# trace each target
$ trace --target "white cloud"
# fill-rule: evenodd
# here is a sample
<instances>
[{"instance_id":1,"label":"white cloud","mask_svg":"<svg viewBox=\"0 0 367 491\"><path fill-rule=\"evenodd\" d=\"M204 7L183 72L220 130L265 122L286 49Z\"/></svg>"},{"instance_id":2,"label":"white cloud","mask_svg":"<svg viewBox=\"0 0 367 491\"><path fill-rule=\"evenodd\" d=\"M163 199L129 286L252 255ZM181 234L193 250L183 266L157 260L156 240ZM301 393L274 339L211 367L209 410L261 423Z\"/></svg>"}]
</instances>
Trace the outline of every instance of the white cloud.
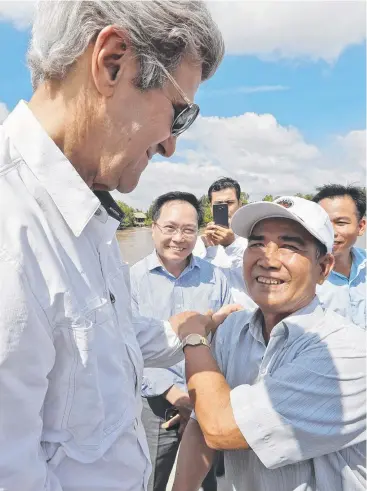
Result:
<instances>
[{"instance_id":1,"label":"white cloud","mask_svg":"<svg viewBox=\"0 0 367 491\"><path fill-rule=\"evenodd\" d=\"M0 125L3 122L9 113L8 109L5 103L0 102Z\"/></svg>"},{"instance_id":2,"label":"white cloud","mask_svg":"<svg viewBox=\"0 0 367 491\"><path fill-rule=\"evenodd\" d=\"M35 6L35 2L30 0L31 1L8 1L0 0L0 21L12 22L15 27L20 30L28 28L32 23Z\"/></svg>"},{"instance_id":3,"label":"white cloud","mask_svg":"<svg viewBox=\"0 0 367 491\"><path fill-rule=\"evenodd\" d=\"M199 197L205 194L210 184L219 177L228 175L238 180L243 190L249 193L252 200L260 199L267 194L277 195L313 192L317 186L330 182L348 183L355 182L365 184L365 146L366 131L353 131L343 136L335 136L325 148L320 148L307 142L297 128L281 126L271 114L246 113L238 117L224 118L211 117L199 118L191 130L182 136L177 149L177 155L180 162L159 161L150 163L134 192L128 195L115 195L132 206L145 209L149 206L154 198L163 193L174 190L191 191Z\"/></svg>"},{"instance_id":4,"label":"white cloud","mask_svg":"<svg viewBox=\"0 0 367 491\"><path fill-rule=\"evenodd\" d=\"M362 43L366 37L366 3L362 0L320 0L316 1L300 0L218 0L206 0L225 38L227 54L246 54L275 59L282 58L295 59L304 58L315 61L321 59L331 62L335 61L347 46ZM19 29L23 29L31 25L35 1L0 1L0 20L10 21Z\"/></svg>"},{"instance_id":5,"label":"white cloud","mask_svg":"<svg viewBox=\"0 0 367 491\"><path fill-rule=\"evenodd\" d=\"M218 1L209 0L207 2L225 38L227 53L257 55L266 58L306 58L312 60L324 59L328 62L335 61L347 46L362 43L366 37L366 5L364 1L346 0L290 1L268 0L238 1L234 0Z\"/></svg>"},{"instance_id":6,"label":"white cloud","mask_svg":"<svg viewBox=\"0 0 367 491\"><path fill-rule=\"evenodd\" d=\"M224 89L215 89L211 90L205 89L200 91L200 97L210 97L225 96L239 94L249 94L269 92L273 92L286 91L290 89L288 86L278 85L261 85L259 86L249 86L231 87Z\"/></svg>"}]
</instances>

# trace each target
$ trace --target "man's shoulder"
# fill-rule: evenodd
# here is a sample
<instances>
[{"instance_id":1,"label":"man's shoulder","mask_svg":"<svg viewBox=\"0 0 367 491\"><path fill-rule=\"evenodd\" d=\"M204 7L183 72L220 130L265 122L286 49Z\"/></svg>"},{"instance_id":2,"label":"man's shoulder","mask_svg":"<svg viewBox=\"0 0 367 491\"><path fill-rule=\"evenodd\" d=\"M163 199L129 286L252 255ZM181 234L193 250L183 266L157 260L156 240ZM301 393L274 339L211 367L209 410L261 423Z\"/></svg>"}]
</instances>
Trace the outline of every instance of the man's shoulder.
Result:
<instances>
[{"instance_id":1,"label":"man's shoulder","mask_svg":"<svg viewBox=\"0 0 367 491\"><path fill-rule=\"evenodd\" d=\"M137 262L132 266L130 268L130 275L133 277L138 278L148 272L148 264L151 254L149 254Z\"/></svg>"},{"instance_id":2,"label":"man's shoulder","mask_svg":"<svg viewBox=\"0 0 367 491\"><path fill-rule=\"evenodd\" d=\"M231 313L226 319L219 327L217 330L216 335L217 340L221 343L233 342L233 340L237 339L241 332L244 327L249 324L250 320L254 313L253 311L245 310L241 310Z\"/></svg>"},{"instance_id":3,"label":"man's shoulder","mask_svg":"<svg viewBox=\"0 0 367 491\"><path fill-rule=\"evenodd\" d=\"M197 265L200 269L200 273L203 278L203 276L212 278L213 281L217 283L227 283L227 279L224 273L220 267L206 260L199 257L195 257L195 261Z\"/></svg>"},{"instance_id":4,"label":"man's shoulder","mask_svg":"<svg viewBox=\"0 0 367 491\"><path fill-rule=\"evenodd\" d=\"M366 249L355 247L353 247L353 252L355 257L358 264L362 263L366 263L367 254Z\"/></svg>"},{"instance_id":5,"label":"man's shoulder","mask_svg":"<svg viewBox=\"0 0 367 491\"><path fill-rule=\"evenodd\" d=\"M356 325L346 318L328 307L324 311L324 316L319 325L315 327L314 331L317 335L317 338L329 349L339 347L346 351L361 350L365 352L365 331L360 327Z\"/></svg>"}]
</instances>

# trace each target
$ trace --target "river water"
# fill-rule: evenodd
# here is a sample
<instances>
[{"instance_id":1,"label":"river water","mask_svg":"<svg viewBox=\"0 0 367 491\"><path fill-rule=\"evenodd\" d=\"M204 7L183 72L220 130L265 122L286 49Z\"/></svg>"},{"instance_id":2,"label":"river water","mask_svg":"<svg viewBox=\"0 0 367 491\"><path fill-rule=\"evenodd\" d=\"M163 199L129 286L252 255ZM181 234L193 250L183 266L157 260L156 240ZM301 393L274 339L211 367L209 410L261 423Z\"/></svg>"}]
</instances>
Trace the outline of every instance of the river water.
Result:
<instances>
[{"instance_id":1,"label":"river water","mask_svg":"<svg viewBox=\"0 0 367 491\"><path fill-rule=\"evenodd\" d=\"M117 231L117 237L120 247L120 248L124 261L132 265L150 253L154 249L151 233L151 227L136 227Z\"/></svg>"},{"instance_id":2,"label":"river water","mask_svg":"<svg viewBox=\"0 0 367 491\"><path fill-rule=\"evenodd\" d=\"M134 228L118 231L117 232L117 237L124 260L131 265L132 265L150 253L153 249L153 244L151 234L151 227L136 227ZM357 241L357 247L366 248L366 237L360 237Z\"/></svg>"}]
</instances>

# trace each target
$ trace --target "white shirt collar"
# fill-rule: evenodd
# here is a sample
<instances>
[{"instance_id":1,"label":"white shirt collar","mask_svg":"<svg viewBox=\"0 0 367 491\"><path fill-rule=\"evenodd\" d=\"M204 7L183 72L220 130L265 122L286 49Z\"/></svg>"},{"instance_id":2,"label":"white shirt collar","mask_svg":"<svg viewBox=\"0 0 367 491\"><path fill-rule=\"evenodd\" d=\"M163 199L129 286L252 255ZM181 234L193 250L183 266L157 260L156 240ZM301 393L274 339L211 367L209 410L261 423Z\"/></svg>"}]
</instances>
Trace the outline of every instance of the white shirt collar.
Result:
<instances>
[{"instance_id":1,"label":"white shirt collar","mask_svg":"<svg viewBox=\"0 0 367 491\"><path fill-rule=\"evenodd\" d=\"M12 143L35 176L43 185L52 199L75 236L79 236L100 205L98 199L84 181L70 162L47 134L28 107L25 101L20 101L5 121L3 125L6 132L10 138Z\"/></svg>"}]
</instances>

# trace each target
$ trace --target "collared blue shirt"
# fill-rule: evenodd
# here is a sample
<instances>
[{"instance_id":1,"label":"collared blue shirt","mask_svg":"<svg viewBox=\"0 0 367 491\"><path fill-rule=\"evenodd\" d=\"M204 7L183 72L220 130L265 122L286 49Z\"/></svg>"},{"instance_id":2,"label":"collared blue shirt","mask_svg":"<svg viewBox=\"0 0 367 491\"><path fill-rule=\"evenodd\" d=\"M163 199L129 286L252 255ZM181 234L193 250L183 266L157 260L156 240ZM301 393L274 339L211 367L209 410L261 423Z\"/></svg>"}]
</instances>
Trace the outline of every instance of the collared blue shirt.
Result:
<instances>
[{"instance_id":1,"label":"collared blue shirt","mask_svg":"<svg viewBox=\"0 0 367 491\"><path fill-rule=\"evenodd\" d=\"M155 250L152 253L134 265L130 270L133 314L162 319L167 319L176 314L189 310L194 310L203 314L210 309L215 311L225 304L233 303L226 277L222 271L208 262L197 257L192 256L189 264L177 279L163 267ZM145 398L160 395L174 385L186 391L184 362L181 362L168 369L145 368L141 393Z\"/></svg>"},{"instance_id":2,"label":"collared blue shirt","mask_svg":"<svg viewBox=\"0 0 367 491\"><path fill-rule=\"evenodd\" d=\"M284 319L274 327L266 345L262 332L262 315L259 309L253 313L242 311L231 314L219 328L212 344L213 355L231 390L230 399L234 418L239 429L250 446L249 450L228 450L224 452L227 484L232 491L362 491L366 489L366 364L365 333L349 321L329 309L324 310L316 296L307 306Z\"/></svg>"},{"instance_id":3,"label":"collared blue shirt","mask_svg":"<svg viewBox=\"0 0 367 491\"><path fill-rule=\"evenodd\" d=\"M362 328L366 330L366 263L367 265L366 252L364 249L353 247L351 252L353 260L349 278L335 271L332 271L324 284L317 287L317 294L323 306L331 309L338 313Z\"/></svg>"}]
</instances>

